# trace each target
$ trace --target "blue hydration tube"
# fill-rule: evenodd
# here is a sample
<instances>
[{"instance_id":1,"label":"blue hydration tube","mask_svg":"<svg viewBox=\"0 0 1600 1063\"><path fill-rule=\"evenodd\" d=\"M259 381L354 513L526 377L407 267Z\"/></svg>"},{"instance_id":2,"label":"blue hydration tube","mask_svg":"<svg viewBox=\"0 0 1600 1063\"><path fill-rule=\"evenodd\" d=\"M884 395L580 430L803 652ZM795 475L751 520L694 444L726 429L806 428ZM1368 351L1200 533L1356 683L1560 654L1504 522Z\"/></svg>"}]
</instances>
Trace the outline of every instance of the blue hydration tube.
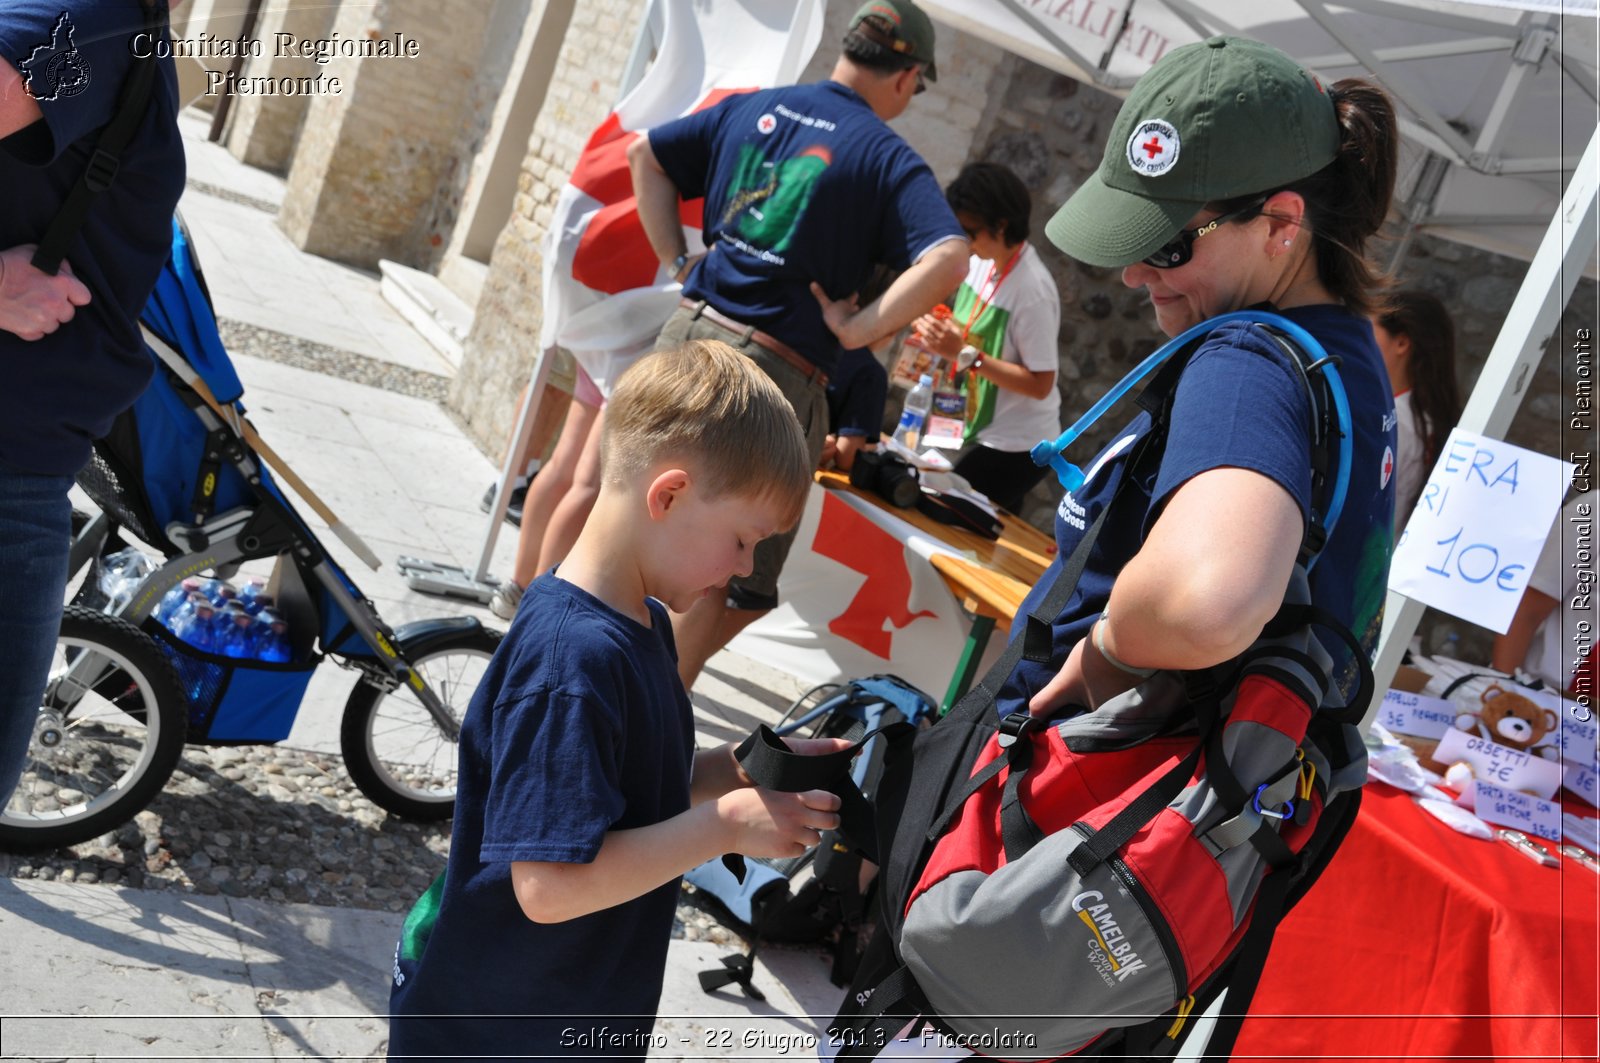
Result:
<instances>
[{"instance_id":1,"label":"blue hydration tube","mask_svg":"<svg viewBox=\"0 0 1600 1063\"><path fill-rule=\"evenodd\" d=\"M1341 512L1347 492L1352 449L1351 420L1347 397L1335 364L1318 341L1300 326L1279 315L1255 310L1242 310L1215 316L1185 331L1148 356L1056 439L1042 441L1032 449L1031 456L1035 464L1052 468L1065 489L1070 492L1080 489L1086 480L1083 471L1063 457L1063 452L1129 391L1186 344L1231 321L1246 321L1270 325L1289 335L1302 349L1312 356L1317 367L1328 378L1340 432L1338 468L1333 495L1322 526L1330 537Z\"/></svg>"}]
</instances>

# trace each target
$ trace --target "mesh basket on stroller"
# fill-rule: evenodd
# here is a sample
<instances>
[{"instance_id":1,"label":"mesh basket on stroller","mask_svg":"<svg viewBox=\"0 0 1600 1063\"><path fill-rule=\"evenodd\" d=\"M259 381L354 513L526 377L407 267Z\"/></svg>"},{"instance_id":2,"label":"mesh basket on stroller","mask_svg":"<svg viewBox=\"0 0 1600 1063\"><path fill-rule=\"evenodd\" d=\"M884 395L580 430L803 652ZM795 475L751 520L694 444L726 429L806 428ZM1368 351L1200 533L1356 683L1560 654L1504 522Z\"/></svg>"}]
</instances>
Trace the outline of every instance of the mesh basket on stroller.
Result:
<instances>
[{"instance_id":1,"label":"mesh basket on stroller","mask_svg":"<svg viewBox=\"0 0 1600 1063\"><path fill-rule=\"evenodd\" d=\"M18 850L73 844L113 829L140 811L167 782L185 741L212 744L275 742L287 737L315 668L326 657L359 672L341 722L341 749L353 780L374 803L394 813L440 820L453 812L457 735L466 704L501 636L469 616L426 620L390 629L296 511L262 460L269 452L243 417L242 387L218 335L203 280L182 222L175 218L172 251L142 319L156 372L150 387L97 446L78 483L101 511L75 530L72 568L90 570L65 612L59 644L21 781L0 814L0 847ZM287 628L286 649L269 660L202 649L175 634L156 616L170 593L192 577L231 575L242 562L276 559L266 589ZM164 558L126 593L109 600L98 590L100 561L122 545L126 533Z\"/></svg>"}]
</instances>

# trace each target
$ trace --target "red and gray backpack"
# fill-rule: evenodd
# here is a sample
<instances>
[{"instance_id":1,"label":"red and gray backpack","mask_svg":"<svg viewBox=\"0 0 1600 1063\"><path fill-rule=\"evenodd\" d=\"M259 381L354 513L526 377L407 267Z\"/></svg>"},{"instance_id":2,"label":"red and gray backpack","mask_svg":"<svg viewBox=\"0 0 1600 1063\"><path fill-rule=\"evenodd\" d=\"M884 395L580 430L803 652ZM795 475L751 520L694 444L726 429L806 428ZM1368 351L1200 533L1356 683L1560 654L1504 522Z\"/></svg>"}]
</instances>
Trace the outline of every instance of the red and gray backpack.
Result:
<instances>
[{"instance_id":1,"label":"red and gray backpack","mask_svg":"<svg viewBox=\"0 0 1600 1063\"><path fill-rule=\"evenodd\" d=\"M1198 672L1161 672L1092 712L1052 721L996 714L996 695L1020 659L1051 661L1051 623L1066 605L1109 509L1122 504L1120 487L995 668L935 726L890 743L875 804L876 850L881 854L879 927L828 1040L838 1059L871 1057L908 1024L923 1019L950 1045L1004 1060L1043 1060L1069 1055L1155 1058L1175 1052L1189 1016L1227 989L1227 1017L1214 1027L1207 1056L1228 1055L1279 918L1314 880L1354 819L1365 774L1365 752L1356 726L1372 696L1372 673L1360 645L1336 619L1311 605L1307 572L1327 533L1315 517L1281 609L1249 650L1224 665ZM1268 325L1267 332L1291 358L1313 401L1313 512L1324 515L1339 494L1342 389L1321 351ZM1175 381L1195 343L1168 362L1139 400L1154 417L1123 486L1158 464ZM1352 698L1342 700L1333 680L1329 637L1348 645L1361 674Z\"/></svg>"}]
</instances>

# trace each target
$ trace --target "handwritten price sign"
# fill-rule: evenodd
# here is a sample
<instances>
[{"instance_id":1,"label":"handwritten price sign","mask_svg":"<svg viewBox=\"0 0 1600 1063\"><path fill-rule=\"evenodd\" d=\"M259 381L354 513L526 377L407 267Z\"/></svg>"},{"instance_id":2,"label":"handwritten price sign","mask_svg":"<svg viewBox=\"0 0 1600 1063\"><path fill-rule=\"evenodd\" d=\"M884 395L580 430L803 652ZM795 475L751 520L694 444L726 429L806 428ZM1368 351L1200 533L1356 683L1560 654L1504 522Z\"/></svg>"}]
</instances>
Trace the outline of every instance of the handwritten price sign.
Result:
<instances>
[{"instance_id":1,"label":"handwritten price sign","mask_svg":"<svg viewBox=\"0 0 1600 1063\"><path fill-rule=\"evenodd\" d=\"M1456 429L1451 433L1398 543L1392 559L1389 589L1500 633L1507 630L1556 515L1575 466L1551 457Z\"/></svg>"}]
</instances>

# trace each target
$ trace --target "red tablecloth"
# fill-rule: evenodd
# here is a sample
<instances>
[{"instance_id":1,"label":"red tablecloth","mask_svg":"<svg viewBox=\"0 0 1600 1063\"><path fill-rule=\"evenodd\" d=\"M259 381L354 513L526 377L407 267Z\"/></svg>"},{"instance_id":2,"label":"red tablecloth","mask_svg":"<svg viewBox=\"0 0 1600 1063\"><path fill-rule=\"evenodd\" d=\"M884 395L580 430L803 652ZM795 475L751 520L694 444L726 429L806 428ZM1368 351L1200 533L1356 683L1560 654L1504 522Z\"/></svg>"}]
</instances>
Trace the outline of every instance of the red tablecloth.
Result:
<instances>
[{"instance_id":1,"label":"red tablecloth","mask_svg":"<svg viewBox=\"0 0 1600 1063\"><path fill-rule=\"evenodd\" d=\"M1280 926L1234 1057L1339 1060L1547 1059L1596 1061L1597 993L1600 983L1600 876L1564 856L1560 869L1540 866L1501 842L1485 842L1457 833L1417 807L1410 796L1377 782L1369 784L1357 823L1321 879Z\"/></svg>"}]
</instances>

